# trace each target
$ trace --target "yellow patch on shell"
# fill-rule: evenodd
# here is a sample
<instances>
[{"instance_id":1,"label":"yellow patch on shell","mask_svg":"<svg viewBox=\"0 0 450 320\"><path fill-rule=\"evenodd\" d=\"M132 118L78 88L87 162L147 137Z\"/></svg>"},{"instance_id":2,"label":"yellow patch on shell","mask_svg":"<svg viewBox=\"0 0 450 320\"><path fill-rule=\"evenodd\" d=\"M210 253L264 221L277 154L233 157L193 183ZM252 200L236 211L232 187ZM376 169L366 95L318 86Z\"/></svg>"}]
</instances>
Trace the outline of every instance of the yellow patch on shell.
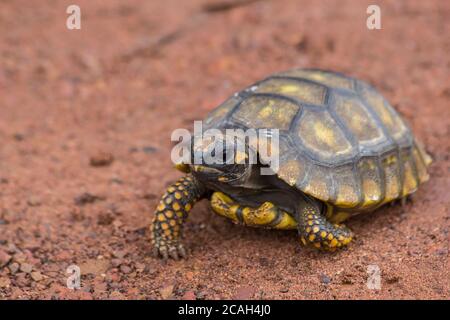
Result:
<instances>
[{"instance_id":1,"label":"yellow patch on shell","mask_svg":"<svg viewBox=\"0 0 450 320\"><path fill-rule=\"evenodd\" d=\"M343 208L352 208L358 205L360 201L360 190L358 181L355 177L355 174L353 170L353 165L347 165L335 169L334 174L334 182L336 189L336 199L334 203L336 207Z\"/></svg>"},{"instance_id":2,"label":"yellow patch on shell","mask_svg":"<svg viewBox=\"0 0 450 320\"><path fill-rule=\"evenodd\" d=\"M281 165L279 169L277 174L279 178L280 178L289 184L289 185L294 186L297 182L297 180L300 174L304 169L303 164L296 160L290 160L285 163Z\"/></svg>"},{"instance_id":3,"label":"yellow patch on shell","mask_svg":"<svg viewBox=\"0 0 450 320\"><path fill-rule=\"evenodd\" d=\"M432 159L430 155L426 152L421 142L419 141L415 140L417 150L421 156L421 157L424 161L424 162L427 167L432 163Z\"/></svg>"},{"instance_id":4,"label":"yellow patch on shell","mask_svg":"<svg viewBox=\"0 0 450 320\"><path fill-rule=\"evenodd\" d=\"M413 155L414 161L416 165L418 176L420 180L421 184L422 183L426 181L429 180L429 176L427 170L425 160L421 157L420 152L417 146L413 148Z\"/></svg>"},{"instance_id":5,"label":"yellow patch on shell","mask_svg":"<svg viewBox=\"0 0 450 320\"><path fill-rule=\"evenodd\" d=\"M318 70L302 70L296 69L298 70L290 70L281 74L283 75L302 78L314 81L329 86L339 88L349 89L353 89L353 85L352 80L342 76L335 74Z\"/></svg>"},{"instance_id":6,"label":"yellow patch on shell","mask_svg":"<svg viewBox=\"0 0 450 320\"><path fill-rule=\"evenodd\" d=\"M411 159L407 159L404 163L404 179L402 195L405 196L412 193L417 190L418 183L413 172L413 165L411 161Z\"/></svg>"},{"instance_id":7,"label":"yellow patch on shell","mask_svg":"<svg viewBox=\"0 0 450 320\"><path fill-rule=\"evenodd\" d=\"M407 131L406 127L403 121L391 108L387 102L379 93L372 89L367 86L362 86L361 93L366 100L376 113L386 127L390 134L397 140Z\"/></svg>"},{"instance_id":8,"label":"yellow patch on shell","mask_svg":"<svg viewBox=\"0 0 450 320\"><path fill-rule=\"evenodd\" d=\"M304 190L305 193L313 196L323 201L328 201L329 197L329 193L327 185L324 180L315 179L311 180L305 185Z\"/></svg>"},{"instance_id":9,"label":"yellow patch on shell","mask_svg":"<svg viewBox=\"0 0 450 320\"><path fill-rule=\"evenodd\" d=\"M382 180L379 172L377 163L372 159L362 159L358 164L358 170L361 177L362 183L362 188L363 202L361 208L366 208L373 207L379 203L382 199L382 192L381 190L383 181Z\"/></svg>"},{"instance_id":10,"label":"yellow patch on shell","mask_svg":"<svg viewBox=\"0 0 450 320\"><path fill-rule=\"evenodd\" d=\"M375 181L371 179L363 179L362 184L364 197L364 201L363 206L365 207L369 207L374 205L378 203L381 199L381 192L379 184Z\"/></svg>"},{"instance_id":11,"label":"yellow patch on shell","mask_svg":"<svg viewBox=\"0 0 450 320\"><path fill-rule=\"evenodd\" d=\"M350 185L339 185L338 188L338 192L336 202L335 201L336 206L343 208L350 208L356 206L358 203L359 198L354 187Z\"/></svg>"},{"instance_id":12,"label":"yellow patch on shell","mask_svg":"<svg viewBox=\"0 0 450 320\"><path fill-rule=\"evenodd\" d=\"M385 197L384 202L386 203L399 198L401 192L400 188L398 160L396 153L395 155L390 155L383 159L382 164L382 168L384 169L385 181Z\"/></svg>"},{"instance_id":13,"label":"yellow patch on shell","mask_svg":"<svg viewBox=\"0 0 450 320\"><path fill-rule=\"evenodd\" d=\"M366 108L358 99L350 98L346 96L337 95L335 101L335 110L344 124L352 134L358 141L360 145L372 145L377 144L386 139L383 132L369 113Z\"/></svg>"},{"instance_id":14,"label":"yellow patch on shell","mask_svg":"<svg viewBox=\"0 0 450 320\"><path fill-rule=\"evenodd\" d=\"M305 81L299 81L287 79L270 79L258 85L255 92L266 93L275 93L284 95L305 102L313 104L320 105L324 104L326 92L327 90L324 86Z\"/></svg>"},{"instance_id":15,"label":"yellow patch on shell","mask_svg":"<svg viewBox=\"0 0 450 320\"><path fill-rule=\"evenodd\" d=\"M292 120L298 111L299 106L291 102L284 99L278 98L255 96L251 96L242 102L238 109L234 112L233 117L237 120L244 123L251 128L275 128L283 130L288 130L292 121Z\"/></svg>"},{"instance_id":16,"label":"yellow patch on shell","mask_svg":"<svg viewBox=\"0 0 450 320\"><path fill-rule=\"evenodd\" d=\"M352 150L352 146L345 136L343 132L327 111L313 111L305 109L301 118L297 133L305 147L324 159L329 160L333 159L337 156L350 154Z\"/></svg>"},{"instance_id":17,"label":"yellow patch on shell","mask_svg":"<svg viewBox=\"0 0 450 320\"><path fill-rule=\"evenodd\" d=\"M210 112L207 117L205 121L205 125L210 125L215 123L219 121L225 117L226 115L239 101L236 97L232 97Z\"/></svg>"},{"instance_id":18,"label":"yellow patch on shell","mask_svg":"<svg viewBox=\"0 0 450 320\"><path fill-rule=\"evenodd\" d=\"M314 125L314 129L315 135L321 142L326 144L329 146L336 144L336 139L335 134L333 130L325 126L324 125L324 124L320 122L316 122Z\"/></svg>"}]
</instances>

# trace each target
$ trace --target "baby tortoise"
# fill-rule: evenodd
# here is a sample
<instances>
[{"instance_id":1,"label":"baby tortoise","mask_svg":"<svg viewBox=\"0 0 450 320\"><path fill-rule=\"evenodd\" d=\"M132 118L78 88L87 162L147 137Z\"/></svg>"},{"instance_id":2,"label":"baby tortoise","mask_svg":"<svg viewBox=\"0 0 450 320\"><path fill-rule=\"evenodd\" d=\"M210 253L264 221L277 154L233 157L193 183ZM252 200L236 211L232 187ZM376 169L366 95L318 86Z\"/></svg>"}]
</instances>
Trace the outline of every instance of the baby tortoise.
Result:
<instances>
[{"instance_id":1,"label":"baby tortoise","mask_svg":"<svg viewBox=\"0 0 450 320\"><path fill-rule=\"evenodd\" d=\"M313 69L297 69L273 75L234 95L210 113L204 122L204 129L215 128L223 131L228 128L277 128L280 133L279 150L271 150L279 155L279 167L275 175L260 175L260 166L247 164L199 165L178 165L187 175L169 187L157 207L151 230L155 254L176 259L185 256L186 252L180 241L183 225L193 205L202 198L209 197L213 211L241 225L278 229L297 229L302 245L330 251L346 246L352 239L352 232L341 223L352 215L373 210L397 199L404 199L417 190L418 186L429 179L427 168L432 161L399 115L374 88L362 81L337 73Z\"/></svg>"}]
</instances>

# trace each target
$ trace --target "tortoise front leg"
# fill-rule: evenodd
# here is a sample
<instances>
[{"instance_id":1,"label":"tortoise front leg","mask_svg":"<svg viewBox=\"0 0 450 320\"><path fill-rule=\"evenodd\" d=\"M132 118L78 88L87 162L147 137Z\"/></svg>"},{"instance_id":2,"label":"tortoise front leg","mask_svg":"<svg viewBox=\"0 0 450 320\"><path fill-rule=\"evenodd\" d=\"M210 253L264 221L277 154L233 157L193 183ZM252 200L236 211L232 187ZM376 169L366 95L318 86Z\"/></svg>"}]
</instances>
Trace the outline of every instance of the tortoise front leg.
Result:
<instances>
[{"instance_id":1,"label":"tortoise front leg","mask_svg":"<svg viewBox=\"0 0 450 320\"><path fill-rule=\"evenodd\" d=\"M301 241L305 245L311 245L316 248L329 251L333 251L348 244L352 239L352 231L343 225L333 224L327 220L325 216L321 214L318 206L307 203L299 210L297 218L298 222L298 229Z\"/></svg>"},{"instance_id":2,"label":"tortoise front leg","mask_svg":"<svg viewBox=\"0 0 450 320\"><path fill-rule=\"evenodd\" d=\"M202 184L195 179L192 175L186 175L170 186L168 188L157 206L154 219L151 228L151 238L154 249L154 254L159 255L166 259L170 256L175 259L186 256L186 252L180 240L183 225L187 217L189 212L193 206L205 193L205 189Z\"/></svg>"}]
</instances>

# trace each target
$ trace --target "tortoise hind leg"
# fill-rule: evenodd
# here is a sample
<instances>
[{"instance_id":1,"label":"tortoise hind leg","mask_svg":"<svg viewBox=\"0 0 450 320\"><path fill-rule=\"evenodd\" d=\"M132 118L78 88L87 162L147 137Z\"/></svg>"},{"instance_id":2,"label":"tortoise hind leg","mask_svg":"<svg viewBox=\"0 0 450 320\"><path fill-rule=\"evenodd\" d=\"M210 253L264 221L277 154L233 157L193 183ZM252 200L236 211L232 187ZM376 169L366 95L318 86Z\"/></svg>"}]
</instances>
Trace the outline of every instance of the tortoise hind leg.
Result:
<instances>
[{"instance_id":1,"label":"tortoise hind leg","mask_svg":"<svg viewBox=\"0 0 450 320\"><path fill-rule=\"evenodd\" d=\"M230 219L236 223L248 226L278 229L297 229L297 223L293 217L270 202L266 202L258 207L251 207L240 205L222 192L214 192L211 198L211 207L216 213Z\"/></svg>"},{"instance_id":2,"label":"tortoise hind leg","mask_svg":"<svg viewBox=\"0 0 450 320\"><path fill-rule=\"evenodd\" d=\"M321 214L319 209L315 206L307 204L300 211L296 219L286 212L280 209L270 202L266 202L258 207L250 207L241 205L223 193L219 192L214 192L211 198L211 205L213 210L220 215L230 219L236 223L249 226L288 230L293 229L298 229L302 243L305 245L309 244L317 248L333 251L337 248L347 245L352 239L352 233L349 229L342 225L334 224L328 221L326 217Z\"/></svg>"},{"instance_id":3,"label":"tortoise hind leg","mask_svg":"<svg viewBox=\"0 0 450 320\"><path fill-rule=\"evenodd\" d=\"M297 216L298 224L298 229L301 241L305 245L311 245L316 248L330 251L334 251L338 248L345 246L352 240L352 233L349 229L342 225L334 224L328 221L326 217L320 213L318 207L307 203L300 211Z\"/></svg>"}]
</instances>

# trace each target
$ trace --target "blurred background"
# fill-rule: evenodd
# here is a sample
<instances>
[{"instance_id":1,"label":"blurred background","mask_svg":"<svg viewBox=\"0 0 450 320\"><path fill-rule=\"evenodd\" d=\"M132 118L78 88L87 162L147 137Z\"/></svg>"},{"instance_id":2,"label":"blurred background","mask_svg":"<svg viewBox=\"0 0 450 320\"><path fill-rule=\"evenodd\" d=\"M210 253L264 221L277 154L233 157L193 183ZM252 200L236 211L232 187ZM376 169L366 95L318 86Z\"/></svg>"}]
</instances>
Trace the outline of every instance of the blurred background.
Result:
<instances>
[{"instance_id":1,"label":"blurred background","mask_svg":"<svg viewBox=\"0 0 450 320\"><path fill-rule=\"evenodd\" d=\"M274 298L285 299L318 298L449 298L449 247L450 127L450 5L448 1L282 0L85 1L43 0L39 1L5 0L0 2L0 167L0 298L138 298L165 299ZM193 250L188 261L162 263L148 255L150 249L147 229L159 197L166 185L180 175L172 169L170 135L175 128L189 128L230 95L269 74L294 67L312 67L335 70L368 81L381 91L406 120L434 158L431 181L417 193L415 202L404 209L395 207L354 221L350 225L360 237L349 251L332 256L302 251L294 240L295 234L256 230L234 226L213 215L205 202L196 208L187 227L185 244ZM385 277L382 291L370 291L365 287L366 267L370 263L379 264ZM66 267L74 263L82 267L82 289L74 291L66 289ZM381 7L381 30L368 30L366 9L372 3ZM81 8L81 30L68 30L66 8L73 3Z\"/></svg>"}]
</instances>

